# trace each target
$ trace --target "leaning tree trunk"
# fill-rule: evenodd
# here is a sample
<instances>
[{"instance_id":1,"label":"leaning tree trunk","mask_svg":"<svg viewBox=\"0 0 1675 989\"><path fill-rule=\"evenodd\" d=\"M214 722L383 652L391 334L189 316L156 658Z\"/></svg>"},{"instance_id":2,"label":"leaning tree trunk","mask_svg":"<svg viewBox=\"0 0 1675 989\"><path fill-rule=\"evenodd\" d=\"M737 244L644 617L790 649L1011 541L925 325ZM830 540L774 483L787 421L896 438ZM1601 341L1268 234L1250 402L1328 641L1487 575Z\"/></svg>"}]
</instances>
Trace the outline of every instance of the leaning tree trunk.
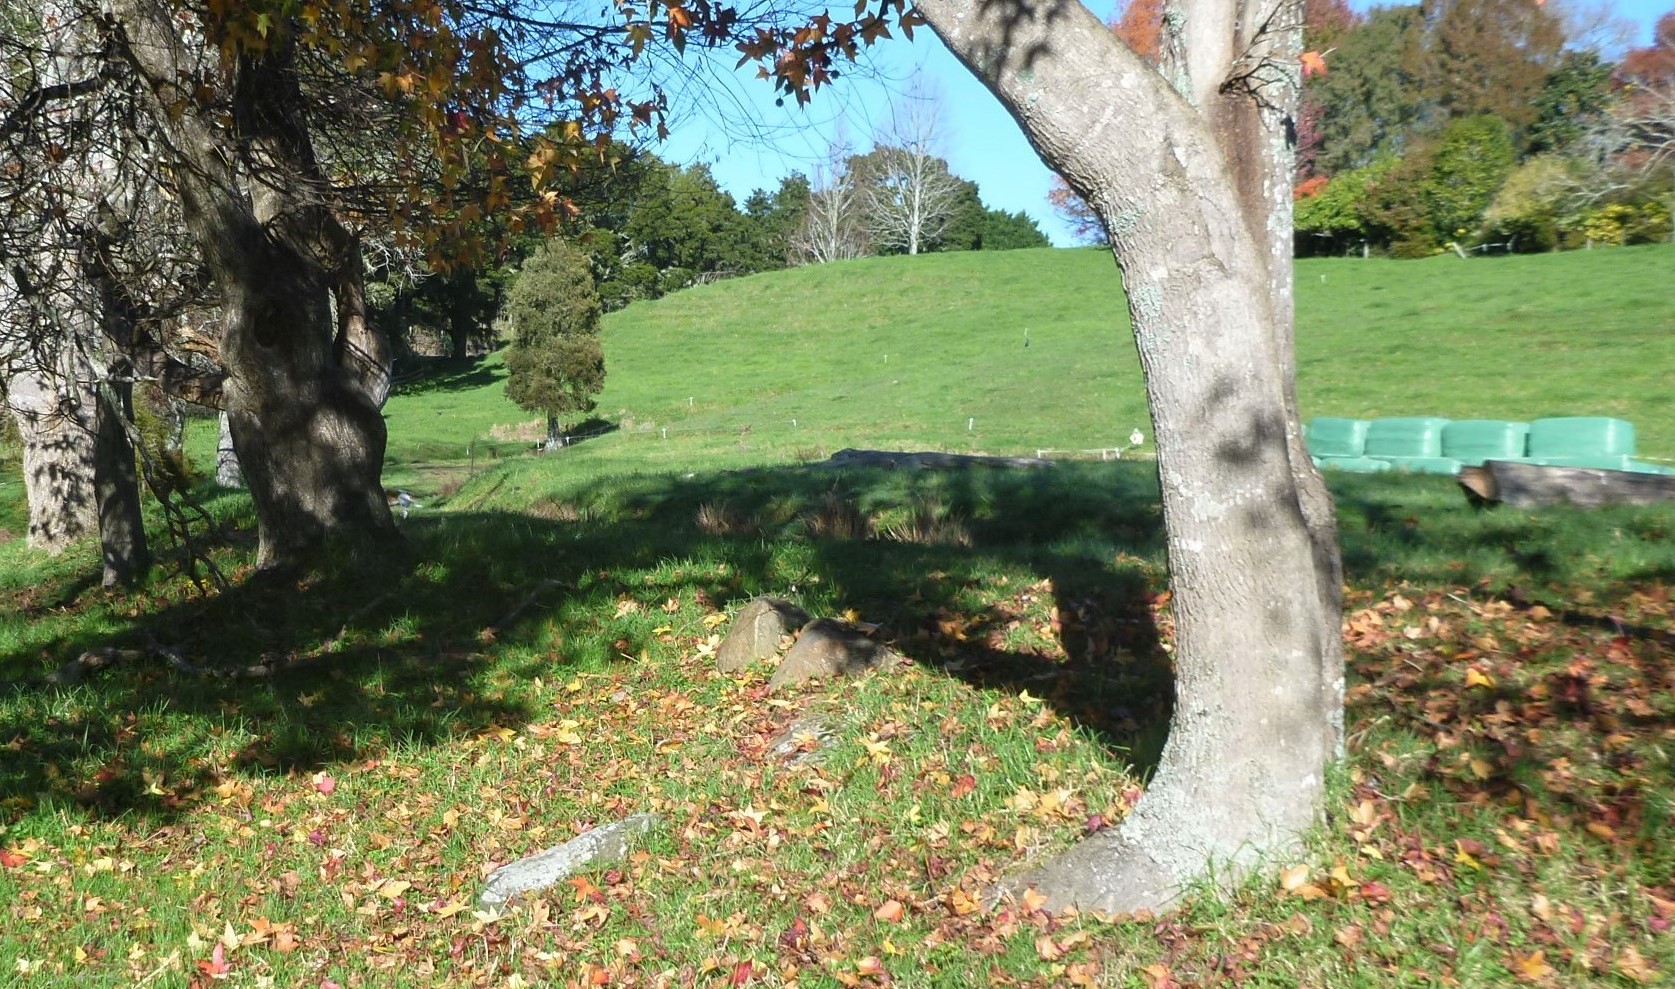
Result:
<instances>
[{"instance_id":1,"label":"leaning tree trunk","mask_svg":"<svg viewBox=\"0 0 1675 989\"><path fill-rule=\"evenodd\" d=\"M386 341L366 317L358 243L330 210L331 189L313 153L292 48L277 24L263 52L242 54L225 66L218 65L215 47L171 18L171 7L154 0L108 0L124 54L151 92L153 124L170 136L170 153L187 223L222 294L220 355L227 374L221 393L240 466L257 511L259 530L258 567L273 568L301 562L329 539L340 536L388 538L396 531L379 483L387 434L378 408L389 390L390 353ZM230 124L194 90L205 79L217 81L230 105Z\"/></svg>"},{"instance_id":2,"label":"leaning tree trunk","mask_svg":"<svg viewBox=\"0 0 1675 989\"><path fill-rule=\"evenodd\" d=\"M916 7L959 58L1003 100L1040 153L1099 214L1108 230L1126 291L1155 431L1175 616L1176 703L1168 742L1150 786L1121 827L1092 837L1016 881L1036 885L1054 901L1118 913L1167 906L1191 881L1212 873L1226 880L1293 844L1319 813L1326 764L1333 755L1338 691L1331 668L1340 632L1335 548L1328 549L1331 509L1300 457L1290 355L1290 265L1276 247L1289 233L1286 113L1295 93L1295 29L1261 32L1257 4L1243 14L1233 0L1207 0L1178 20L1162 72L1146 66L1081 4L1038 6L969 0L922 0Z\"/></svg>"},{"instance_id":3,"label":"leaning tree trunk","mask_svg":"<svg viewBox=\"0 0 1675 989\"><path fill-rule=\"evenodd\" d=\"M119 376L102 381L97 389L98 411L94 449L95 475L104 587L138 583L152 565L141 510L136 453L130 437L129 426L132 422L132 381Z\"/></svg>"}]
</instances>

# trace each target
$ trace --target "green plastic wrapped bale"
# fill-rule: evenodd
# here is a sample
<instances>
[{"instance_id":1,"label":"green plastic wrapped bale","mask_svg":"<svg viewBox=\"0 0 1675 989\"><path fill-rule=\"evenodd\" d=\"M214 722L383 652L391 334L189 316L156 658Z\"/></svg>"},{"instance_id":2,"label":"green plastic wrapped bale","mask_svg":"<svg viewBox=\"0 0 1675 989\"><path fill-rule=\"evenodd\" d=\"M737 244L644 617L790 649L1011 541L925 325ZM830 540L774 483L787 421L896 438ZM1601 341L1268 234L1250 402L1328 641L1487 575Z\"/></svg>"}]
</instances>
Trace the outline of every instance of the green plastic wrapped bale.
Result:
<instances>
[{"instance_id":1,"label":"green plastic wrapped bale","mask_svg":"<svg viewBox=\"0 0 1675 989\"><path fill-rule=\"evenodd\" d=\"M1627 421L1605 417L1561 417L1534 420L1530 425L1527 455L1532 459L1553 458L1596 458L1633 455L1635 445L1634 426Z\"/></svg>"},{"instance_id":2,"label":"green plastic wrapped bale","mask_svg":"<svg viewBox=\"0 0 1675 989\"><path fill-rule=\"evenodd\" d=\"M1367 457L1408 457L1437 458L1442 456L1442 433L1449 420L1431 417L1378 418L1369 423L1364 451Z\"/></svg>"},{"instance_id":3,"label":"green plastic wrapped bale","mask_svg":"<svg viewBox=\"0 0 1675 989\"><path fill-rule=\"evenodd\" d=\"M1445 457L1391 457L1382 459L1389 463L1394 470L1405 473L1431 474L1451 476L1458 474L1462 466L1462 460Z\"/></svg>"},{"instance_id":4,"label":"green plastic wrapped bale","mask_svg":"<svg viewBox=\"0 0 1675 989\"><path fill-rule=\"evenodd\" d=\"M1332 417L1317 417L1308 424L1305 430L1305 439L1311 455L1315 457L1358 457L1362 455L1369 423L1364 420Z\"/></svg>"},{"instance_id":5,"label":"green plastic wrapped bale","mask_svg":"<svg viewBox=\"0 0 1675 989\"><path fill-rule=\"evenodd\" d=\"M1638 460L1630 458L1628 462L1628 469L1640 472L1664 475L1675 475L1675 467Z\"/></svg>"},{"instance_id":6,"label":"green plastic wrapped bale","mask_svg":"<svg viewBox=\"0 0 1675 989\"><path fill-rule=\"evenodd\" d=\"M1325 470L1340 470L1358 473L1377 473L1390 471L1394 468L1389 461L1365 457L1324 457L1319 459L1321 468Z\"/></svg>"},{"instance_id":7,"label":"green plastic wrapped bale","mask_svg":"<svg viewBox=\"0 0 1675 989\"><path fill-rule=\"evenodd\" d=\"M1481 466L1487 459L1520 459L1525 457L1530 426L1526 423L1497 420L1454 420L1445 425L1442 436L1442 455L1472 466Z\"/></svg>"}]
</instances>

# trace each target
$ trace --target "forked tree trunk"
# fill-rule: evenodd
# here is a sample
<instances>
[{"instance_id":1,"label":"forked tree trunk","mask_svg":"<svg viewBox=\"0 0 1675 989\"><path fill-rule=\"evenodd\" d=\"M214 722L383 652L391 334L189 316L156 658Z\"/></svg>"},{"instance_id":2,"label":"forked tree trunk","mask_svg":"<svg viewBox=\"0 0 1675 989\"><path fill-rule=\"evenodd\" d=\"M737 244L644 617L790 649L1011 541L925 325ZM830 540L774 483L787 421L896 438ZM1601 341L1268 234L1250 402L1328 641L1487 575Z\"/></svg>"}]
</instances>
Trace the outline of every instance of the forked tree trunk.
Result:
<instances>
[{"instance_id":1,"label":"forked tree trunk","mask_svg":"<svg viewBox=\"0 0 1675 989\"><path fill-rule=\"evenodd\" d=\"M1038 886L1054 902L1119 913L1168 906L1191 881L1212 874L1227 881L1295 843L1319 813L1325 767L1335 751L1341 690L1339 588L1330 502L1300 443L1292 377L1289 237L1289 153L1284 134L1296 84L1296 34L1300 9L1212 0L1187 7L1162 72L1147 67L1081 4L1041 6L969 0L921 0L917 7L957 56L1002 99L1044 159L1095 209L1108 229L1127 295L1154 425L1176 622L1176 705L1164 756L1143 797L1120 827L1092 837L1016 880Z\"/></svg>"},{"instance_id":2,"label":"forked tree trunk","mask_svg":"<svg viewBox=\"0 0 1675 989\"><path fill-rule=\"evenodd\" d=\"M259 518L259 568L297 564L332 537L393 538L395 527L379 483L387 434L378 408L389 390L390 354L386 340L366 318L358 242L330 212L331 188L314 156L292 51L277 24L265 53L242 55L224 66L211 46L172 17L173 6L156 0L108 0L123 53L151 92L153 124L170 136L169 149L187 223L222 294L223 313L220 355L228 374L221 390L234 445ZM194 80L211 80L231 102L230 122L200 99Z\"/></svg>"}]
</instances>

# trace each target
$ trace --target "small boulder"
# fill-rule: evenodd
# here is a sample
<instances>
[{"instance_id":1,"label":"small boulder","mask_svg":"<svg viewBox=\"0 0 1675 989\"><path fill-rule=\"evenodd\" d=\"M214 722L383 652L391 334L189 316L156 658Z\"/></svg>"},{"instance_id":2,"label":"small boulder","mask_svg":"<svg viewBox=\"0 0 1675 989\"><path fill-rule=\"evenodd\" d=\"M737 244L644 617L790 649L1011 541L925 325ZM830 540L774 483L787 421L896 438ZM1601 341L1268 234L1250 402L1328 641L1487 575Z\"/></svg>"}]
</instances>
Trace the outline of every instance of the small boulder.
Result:
<instances>
[{"instance_id":1,"label":"small boulder","mask_svg":"<svg viewBox=\"0 0 1675 989\"><path fill-rule=\"evenodd\" d=\"M749 602L735 619L728 635L717 650L718 669L724 673L733 673L757 661L777 656L782 638L807 624L811 616L795 604L771 597L758 597Z\"/></svg>"},{"instance_id":2,"label":"small boulder","mask_svg":"<svg viewBox=\"0 0 1675 989\"><path fill-rule=\"evenodd\" d=\"M633 839L650 831L661 819L660 815L641 813L582 834L568 842L499 867L488 876L479 900L484 907L498 907L523 894L548 888L587 868L620 860L626 856Z\"/></svg>"},{"instance_id":3,"label":"small boulder","mask_svg":"<svg viewBox=\"0 0 1675 989\"><path fill-rule=\"evenodd\" d=\"M816 678L827 679L839 676L854 675L901 662L899 654L872 640L855 628L833 619L818 619L806 625L770 680L768 686L770 690Z\"/></svg>"}]
</instances>

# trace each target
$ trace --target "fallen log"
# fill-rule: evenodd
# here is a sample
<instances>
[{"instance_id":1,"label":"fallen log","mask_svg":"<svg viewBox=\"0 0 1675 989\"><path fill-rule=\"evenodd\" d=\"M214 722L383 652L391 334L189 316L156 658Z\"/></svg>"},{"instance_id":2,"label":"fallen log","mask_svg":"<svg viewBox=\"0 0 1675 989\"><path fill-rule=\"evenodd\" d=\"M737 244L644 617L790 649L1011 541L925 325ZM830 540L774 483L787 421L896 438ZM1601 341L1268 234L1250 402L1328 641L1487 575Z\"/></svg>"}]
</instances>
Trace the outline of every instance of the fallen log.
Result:
<instances>
[{"instance_id":1,"label":"fallen log","mask_svg":"<svg viewBox=\"0 0 1675 989\"><path fill-rule=\"evenodd\" d=\"M1014 468L1041 468L1055 466L1052 461L1040 458L950 454L939 452L909 452L845 449L835 453L820 466L839 467L875 467L921 469L957 469L975 466Z\"/></svg>"},{"instance_id":2,"label":"fallen log","mask_svg":"<svg viewBox=\"0 0 1675 989\"><path fill-rule=\"evenodd\" d=\"M1502 503L1515 507L1539 507L1563 504L1590 507L1618 504L1648 504L1675 499L1675 476L1643 472L1579 467L1547 466L1521 462L1490 460L1481 467L1462 467L1457 480L1474 503Z\"/></svg>"}]
</instances>

